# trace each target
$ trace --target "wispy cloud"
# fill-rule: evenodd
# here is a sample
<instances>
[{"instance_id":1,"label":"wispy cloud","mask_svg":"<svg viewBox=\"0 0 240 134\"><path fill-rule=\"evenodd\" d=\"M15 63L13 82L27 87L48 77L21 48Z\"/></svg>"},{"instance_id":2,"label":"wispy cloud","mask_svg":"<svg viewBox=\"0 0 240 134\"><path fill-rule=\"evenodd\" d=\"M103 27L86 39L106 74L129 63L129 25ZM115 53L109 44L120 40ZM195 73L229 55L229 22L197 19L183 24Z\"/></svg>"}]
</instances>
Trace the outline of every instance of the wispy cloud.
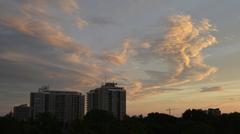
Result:
<instances>
[{"instance_id":1,"label":"wispy cloud","mask_svg":"<svg viewBox=\"0 0 240 134\"><path fill-rule=\"evenodd\" d=\"M86 21L79 17L77 17L77 19L75 21L76 26L80 29L82 29L86 27L87 25L88 27L88 23Z\"/></svg>"},{"instance_id":2,"label":"wispy cloud","mask_svg":"<svg viewBox=\"0 0 240 134\"><path fill-rule=\"evenodd\" d=\"M18 30L18 31L28 35L36 38L44 42L47 42L45 43L53 46L53 47L61 49L66 52L73 52L78 54L79 55L86 53L85 54L89 52L86 46L85 48L81 43L76 42L72 37L65 33L63 28L62 27L59 23L53 23L50 18L55 18L53 17L58 15L48 8L53 7L59 5L56 9L61 10L61 9L76 10L79 8L75 0L65 0L53 1L49 2L45 0L37 0L35 1L28 1L30 2L24 1L20 2L18 7L19 13L18 15L10 15L6 14L1 16L0 19L0 23L1 23L11 28ZM81 17L76 16L76 20L79 28L80 23L79 21L81 20L81 23L82 27L86 24L88 23L79 18Z\"/></svg>"},{"instance_id":3,"label":"wispy cloud","mask_svg":"<svg viewBox=\"0 0 240 134\"><path fill-rule=\"evenodd\" d=\"M203 87L200 92L216 92L223 91L223 87L217 86L213 87Z\"/></svg>"},{"instance_id":4,"label":"wispy cloud","mask_svg":"<svg viewBox=\"0 0 240 134\"><path fill-rule=\"evenodd\" d=\"M202 54L202 50L203 50L217 43L217 39L212 35L210 33L215 30L215 27L210 23L208 19L203 19L198 22L193 22L190 15L178 15L174 16L169 16L169 27L164 36L159 38L155 40L144 41L140 46L145 52L139 54L145 54L147 58L149 54L150 55L154 55L154 60L159 60L162 64L166 64L168 66L168 70L166 72L160 71L144 71L149 75L151 79L155 79L152 84L140 80L141 84L136 84L139 86L132 87L134 92L136 96L143 94L147 96L153 92L155 93L165 91L165 89L178 89L177 86L180 86L190 82L199 81L206 79L209 76L217 72L218 68L210 66L204 63ZM139 85L144 85L140 90ZM145 60L152 60L146 58ZM145 56L139 55L143 57Z\"/></svg>"},{"instance_id":5,"label":"wispy cloud","mask_svg":"<svg viewBox=\"0 0 240 134\"><path fill-rule=\"evenodd\" d=\"M83 51L87 52L86 48L81 47L79 43L78 45L75 41L74 43L74 39L67 35L63 32L62 31L60 27L55 26L51 24L46 21L36 21L32 19L29 19L21 17L17 17L13 18L9 17L1 17L0 19L1 23L2 23L23 33L34 37L39 39L43 41L54 47L62 49L66 51L70 51L72 52L76 51L77 52Z\"/></svg>"},{"instance_id":6,"label":"wispy cloud","mask_svg":"<svg viewBox=\"0 0 240 134\"><path fill-rule=\"evenodd\" d=\"M108 52L103 55L103 59L105 59L110 62L116 64L125 64L128 60L128 59L131 54L132 50L130 45L131 45L129 40L127 40L123 43L123 47L122 50L111 53Z\"/></svg>"},{"instance_id":7,"label":"wispy cloud","mask_svg":"<svg viewBox=\"0 0 240 134\"><path fill-rule=\"evenodd\" d=\"M128 89L131 89L128 92L128 100L134 100L141 99L149 97L156 95L160 93L164 93L180 91L184 90L184 89L177 87L173 87L169 86L159 85L155 83L153 84L143 83L139 81L135 81L131 83L128 87Z\"/></svg>"},{"instance_id":8,"label":"wispy cloud","mask_svg":"<svg viewBox=\"0 0 240 134\"><path fill-rule=\"evenodd\" d=\"M76 18L78 26L82 27L88 23L78 16L74 15L75 10L78 10L79 8L75 0L68 1L64 0L47 2L46 0L40 1L36 1L26 2L24 1L17 3L19 12L15 15L9 14L5 14L0 17L0 24L6 28L4 29L11 29L16 36L23 36L26 40L21 40L21 44L25 45L19 45L18 40L20 38L11 37L15 40L7 41L6 39L7 44L11 44L12 48L4 49L0 56L0 59L10 64L14 63L16 72L15 71L16 76L21 70L20 66L24 65L26 69L29 69L29 74L32 74L32 70L38 71L41 75L36 75L35 77L39 77L43 82L48 81L54 85L62 86L62 88L71 88L78 89L90 87L102 82L102 74L112 69L101 62L109 62L107 61L98 61L101 59L96 57L98 55L93 54L91 49L76 40L64 30L65 27L58 22L51 20L52 16L58 17L58 14L50 9L50 7L56 7L52 9L67 11L67 13L71 14L73 18ZM15 49L15 47L22 48L20 47L26 46L24 52L21 50ZM42 49L31 51L35 47L41 48ZM26 39L32 40L30 44L29 44ZM21 75L22 79L27 78ZM5 44L1 48L7 47ZM10 75L7 77L15 77ZM32 81L28 81L30 85Z\"/></svg>"}]
</instances>

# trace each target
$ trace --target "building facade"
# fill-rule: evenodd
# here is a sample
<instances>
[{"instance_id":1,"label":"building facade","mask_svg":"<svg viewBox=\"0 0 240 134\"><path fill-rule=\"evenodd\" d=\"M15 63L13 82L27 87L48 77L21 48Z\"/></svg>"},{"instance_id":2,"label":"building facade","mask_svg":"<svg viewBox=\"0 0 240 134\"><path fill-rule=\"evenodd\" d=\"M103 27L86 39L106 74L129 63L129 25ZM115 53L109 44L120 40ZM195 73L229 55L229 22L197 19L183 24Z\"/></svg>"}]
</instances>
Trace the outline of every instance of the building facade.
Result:
<instances>
[{"instance_id":1,"label":"building facade","mask_svg":"<svg viewBox=\"0 0 240 134\"><path fill-rule=\"evenodd\" d=\"M18 119L19 120L27 120L30 116L30 107L26 104L21 104L23 105L15 106L13 109L13 114L14 118Z\"/></svg>"},{"instance_id":2,"label":"building facade","mask_svg":"<svg viewBox=\"0 0 240 134\"><path fill-rule=\"evenodd\" d=\"M105 85L103 85L99 88L97 88L88 92L87 95L87 110L88 112L94 110L104 110L110 112L117 118L121 120L126 114L126 92L123 87L119 87L115 86L118 84L114 83L105 83Z\"/></svg>"},{"instance_id":3,"label":"building facade","mask_svg":"<svg viewBox=\"0 0 240 134\"><path fill-rule=\"evenodd\" d=\"M82 119L84 115L84 112L85 96L78 92L66 91L51 91L50 92L49 87L41 87L38 92L32 92L30 96L30 101L31 117L35 118L37 114L42 113L51 113L55 115L58 120L62 122L66 122L71 121L77 119Z\"/></svg>"}]
</instances>

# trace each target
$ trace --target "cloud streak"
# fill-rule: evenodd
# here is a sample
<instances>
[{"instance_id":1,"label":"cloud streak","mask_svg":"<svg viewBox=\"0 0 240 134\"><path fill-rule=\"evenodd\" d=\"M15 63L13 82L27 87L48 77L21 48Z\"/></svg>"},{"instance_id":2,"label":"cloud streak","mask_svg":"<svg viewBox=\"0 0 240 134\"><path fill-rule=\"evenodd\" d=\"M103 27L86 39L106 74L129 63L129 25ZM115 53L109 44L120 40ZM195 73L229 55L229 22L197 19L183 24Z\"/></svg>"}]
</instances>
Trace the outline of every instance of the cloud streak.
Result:
<instances>
[{"instance_id":1,"label":"cloud streak","mask_svg":"<svg viewBox=\"0 0 240 134\"><path fill-rule=\"evenodd\" d=\"M223 91L223 88L218 86L214 86L216 87L203 87L200 92L218 92Z\"/></svg>"},{"instance_id":2,"label":"cloud streak","mask_svg":"<svg viewBox=\"0 0 240 134\"><path fill-rule=\"evenodd\" d=\"M169 86L163 85L159 85L155 83L154 84L144 83L139 81L135 81L131 83L128 87L128 89L131 89L128 92L128 100L133 100L142 99L156 95L160 93L174 92L179 91L180 91L184 90L178 87Z\"/></svg>"}]
</instances>

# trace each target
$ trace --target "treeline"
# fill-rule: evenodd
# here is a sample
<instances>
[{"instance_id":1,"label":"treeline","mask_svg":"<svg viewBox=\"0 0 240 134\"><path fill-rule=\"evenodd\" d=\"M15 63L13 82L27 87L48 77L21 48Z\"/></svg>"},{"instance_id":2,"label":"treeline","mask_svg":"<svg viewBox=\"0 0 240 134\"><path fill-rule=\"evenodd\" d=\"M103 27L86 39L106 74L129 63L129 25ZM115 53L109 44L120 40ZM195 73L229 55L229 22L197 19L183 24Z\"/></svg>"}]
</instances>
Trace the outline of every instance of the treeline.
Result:
<instances>
[{"instance_id":1,"label":"treeline","mask_svg":"<svg viewBox=\"0 0 240 134\"><path fill-rule=\"evenodd\" d=\"M138 116L127 116L122 120L120 121L114 118L112 114L104 111L94 111L87 113L83 120L76 120L70 123L66 124L57 121L55 117L49 113L39 114L35 120L30 119L26 121L20 121L14 118L9 114L5 116L0 118L0 133L3 134L240 134L240 113L234 113L218 115L210 115L202 110L188 110L184 112L181 118L179 118L160 113L150 113L144 117L140 115Z\"/></svg>"}]
</instances>

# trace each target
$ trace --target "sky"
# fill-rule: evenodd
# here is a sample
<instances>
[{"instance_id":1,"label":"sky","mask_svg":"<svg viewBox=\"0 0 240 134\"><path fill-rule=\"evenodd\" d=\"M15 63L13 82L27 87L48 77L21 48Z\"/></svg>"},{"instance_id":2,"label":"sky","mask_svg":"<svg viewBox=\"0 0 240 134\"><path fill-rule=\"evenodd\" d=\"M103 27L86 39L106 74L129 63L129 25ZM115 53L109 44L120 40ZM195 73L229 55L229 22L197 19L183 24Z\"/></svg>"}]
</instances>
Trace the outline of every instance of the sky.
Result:
<instances>
[{"instance_id":1,"label":"sky","mask_svg":"<svg viewBox=\"0 0 240 134\"><path fill-rule=\"evenodd\" d=\"M10 111L13 106L25 103L29 104L29 95L43 85L49 85L52 90L72 90L84 93L101 85L106 79L110 82L114 81L127 90L127 114L131 115L138 114L146 114L150 112L158 112L167 113L167 109L171 108L173 115L180 116L186 109L193 108L219 108L224 112L240 111L240 75L239 66L240 50L239 41L240 29L239 0L151 0L24 0L0 0L0 114L2 115Z\"/></svg>"}]
</instances>

